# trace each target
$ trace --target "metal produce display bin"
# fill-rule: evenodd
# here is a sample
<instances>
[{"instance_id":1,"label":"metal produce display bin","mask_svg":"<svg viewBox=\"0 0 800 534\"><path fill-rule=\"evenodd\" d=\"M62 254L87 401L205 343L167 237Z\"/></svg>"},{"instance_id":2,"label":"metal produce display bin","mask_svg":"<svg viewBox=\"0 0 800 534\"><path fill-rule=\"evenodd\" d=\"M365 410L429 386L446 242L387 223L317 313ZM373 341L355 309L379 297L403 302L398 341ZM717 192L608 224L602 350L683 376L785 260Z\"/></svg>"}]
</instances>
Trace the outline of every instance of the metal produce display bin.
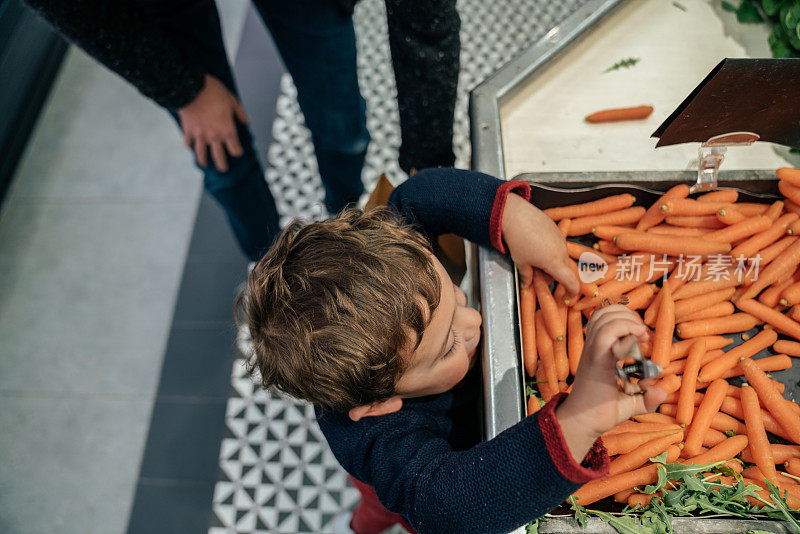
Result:
<instances>
[{"instance_id":1,"label":"metal produce display bin","mask_svg":"<svg viewBox=\"0 0 800 534\"><path fill-rule=\"evenodd\" d=\"M633 0L591 0L542 40L524 51L472 92L470 102L472 168L505 179L524 179L532 184L534 204L542 208L588 201L623 192L633 193L642 205L649 205L657 198L657 194L680 182L691 183L697 179L697 171L677 170L646 169L646 163L636 159L630 170L531 172L511 162L505 153L500 109L503 102L516 97L523 86L535 80L548 63L562 57L594 30L602 20L623 8L629 9ZM485 438L490 439L520 420L525 415L524 377L518 315L516 274L510 259L492 250L481 248L477 254L476 264L484 329L482 363L485 380L484 401ZM768 202L778 194L774 171L777 166L763 157L759 163L772 170L751 170L736 164L729 166L738 170L722 170L719 174L719 186L739 188L742 200ZM756 521L707 516L703 518L674 518L673 523L676 532L700 532L731 533L757 529L773 532L791 532L788 524L770 520ZM594 517L584 530L570 517L552 517L540 527L540 532L615 532L612 527ZM787 384L788 396L800 399L800 365L795 364L792 369L775 374L776 378Z\"/></svg>"}]
</instances>

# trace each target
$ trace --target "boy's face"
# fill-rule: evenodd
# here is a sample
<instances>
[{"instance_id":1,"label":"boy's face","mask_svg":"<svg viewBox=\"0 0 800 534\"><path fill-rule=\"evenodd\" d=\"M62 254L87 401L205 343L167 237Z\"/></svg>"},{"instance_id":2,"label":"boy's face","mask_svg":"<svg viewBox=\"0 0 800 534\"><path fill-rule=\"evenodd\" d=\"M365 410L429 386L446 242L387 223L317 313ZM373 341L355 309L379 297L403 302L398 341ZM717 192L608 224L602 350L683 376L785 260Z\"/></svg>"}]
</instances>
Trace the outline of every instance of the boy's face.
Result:
<instances>
[{"instance_id":1,"label":"boy's face","mask_svg":"<svg viewBox=\"0 0 800 534\"><path fill-rule=\"evenodd\" d=\"M480 339L482 318L479 312L466 306L466 298L463 292L453 283L445 269L435 257L430 256L441 281L440 303L433 314L417 348L410 356L409 365L397 383L396 392L398 396L406 398L442 393L451 389L462 380L476 360L476 350Z\"/></svg>"}]
</instances>

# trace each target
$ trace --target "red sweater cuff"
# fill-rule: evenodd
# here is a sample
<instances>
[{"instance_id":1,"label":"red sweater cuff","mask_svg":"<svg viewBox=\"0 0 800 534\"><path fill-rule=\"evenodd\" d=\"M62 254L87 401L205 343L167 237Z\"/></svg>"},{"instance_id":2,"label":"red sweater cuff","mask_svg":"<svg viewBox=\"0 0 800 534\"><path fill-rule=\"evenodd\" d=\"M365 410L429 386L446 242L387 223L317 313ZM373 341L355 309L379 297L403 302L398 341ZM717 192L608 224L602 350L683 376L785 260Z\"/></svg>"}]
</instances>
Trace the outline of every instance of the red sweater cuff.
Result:
<instances>
[{"instance_id":1,"label":"red sweater cuff","mask_svg":"<svg viewBox=\"0 0 800 534\"><path fill-rule=\"evenodd\" d=\"M524 198L526 201L530 201L531 190L530 186L526 181L508 181L499 186L494 201L490 218L490 242L501 253L505 254L507 251L502 240L502 218L508 194L513 192Z\"/></svg>"},{"instance_id":2,"label":"red sweater cuff","mask_svg":"<svg viewBox=\"0 0 800 534\"><path fill-rule=\"evenodd\" d=\"M561 475L572 482L582 484L601 477L608 474L610 458L600 438L595 442L580 464L575 461L567 446L559 423L555 416L555 409L567 395L561 392L553 398L539 411L538 422L547 448L551 458Z\"/></svg>"}]
</instances>

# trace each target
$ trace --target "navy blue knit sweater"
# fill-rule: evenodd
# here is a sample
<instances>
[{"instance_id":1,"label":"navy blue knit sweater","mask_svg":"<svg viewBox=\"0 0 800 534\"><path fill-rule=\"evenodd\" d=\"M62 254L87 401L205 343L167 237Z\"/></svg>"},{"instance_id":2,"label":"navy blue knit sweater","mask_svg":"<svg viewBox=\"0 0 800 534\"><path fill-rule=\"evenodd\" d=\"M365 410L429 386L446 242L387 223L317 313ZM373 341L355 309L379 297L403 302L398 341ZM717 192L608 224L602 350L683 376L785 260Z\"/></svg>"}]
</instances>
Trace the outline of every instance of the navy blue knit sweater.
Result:
<instances>
[{"instance_id":1,"label":"navy blue knit sweater","mask_svg":"<svg viewBox=\"0 0 800 534\"><path fill-rule=\"evenodd\" d=\"M383 505L389 510L400 514L420 533L484 532L507 532L545 514L560 504L582 484L607 473L609 459L601 440L596 442L581 464L575 463L568 449L553 411L565 395L558 395L539 411L486 442L479 443L477 402L481 388L479 372L472 372L456 388L441 394L404 400L402 409L395 413L353 421L347 415L327 410L318 412L320 426L336 458L351 476L373 487ZM390 197L389 204L432 240L439 234L452 232L484 246L492 246L505 253L500 232L500 223L507 194L512 191L528 199L531 190L524 182L505 182L481 173L451 169L431 169L419 173L397 188Z\"/></svg>"}]
</instances>

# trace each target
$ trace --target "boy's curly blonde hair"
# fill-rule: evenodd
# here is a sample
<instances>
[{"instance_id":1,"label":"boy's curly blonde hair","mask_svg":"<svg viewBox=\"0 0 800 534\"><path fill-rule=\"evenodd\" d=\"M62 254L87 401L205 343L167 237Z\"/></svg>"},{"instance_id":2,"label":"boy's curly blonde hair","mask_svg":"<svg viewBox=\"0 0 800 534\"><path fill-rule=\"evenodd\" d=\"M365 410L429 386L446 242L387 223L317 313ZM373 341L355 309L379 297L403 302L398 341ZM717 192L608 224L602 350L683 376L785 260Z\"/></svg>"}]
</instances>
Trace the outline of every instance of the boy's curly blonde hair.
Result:
<instances>
[{"instance_id":1,"label":"boy's curly blonde hair","mask_svg":"<svg viewBox=\"0 0 800 534\"><path fill-rule=\"evenodd\" d=\"M416 348L434 310L439 305L440 281L430 257L431 249L425 238L411 228L398 223L396 215L385 208L366 212L351 209L334 219L305 225L296 221L282 232L270 250L255 266L237 303L237 311L244 311L254 348L248 359L248 372L258 371L262 385L344 413L354 407L386 399L394 394L396 383L408 364L404 357ZM416 335L416 345L409 346L410 335Z\"/></svg>"}]
</instances>

